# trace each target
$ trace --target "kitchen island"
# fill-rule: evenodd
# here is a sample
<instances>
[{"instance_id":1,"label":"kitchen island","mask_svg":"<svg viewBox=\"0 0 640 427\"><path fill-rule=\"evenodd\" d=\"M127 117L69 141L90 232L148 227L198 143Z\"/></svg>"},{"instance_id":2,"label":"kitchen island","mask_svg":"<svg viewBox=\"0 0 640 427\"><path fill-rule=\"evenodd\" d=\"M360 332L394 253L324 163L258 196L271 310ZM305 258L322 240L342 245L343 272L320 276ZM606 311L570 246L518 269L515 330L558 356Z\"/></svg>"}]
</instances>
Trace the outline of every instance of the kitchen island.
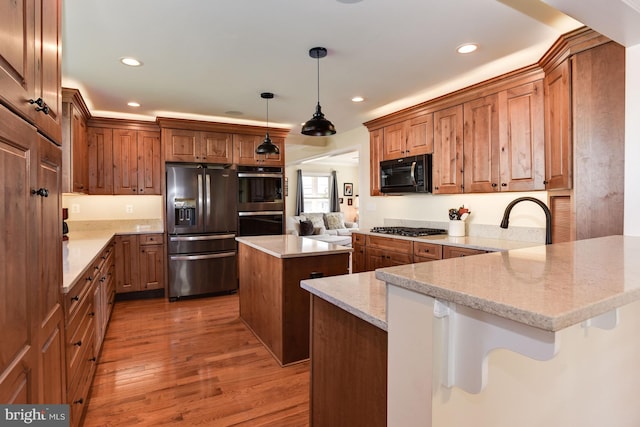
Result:
<instances>
[{"instance_id":1,"label":"kitchen island","mask_svg":"<svg viewBox=\"0 0 640 427\"><path fill-rule=\"evenodd\" d=\"M531 426L640 426L640 409L637 404L640 387L640 372L637 368L640 352L637 333L640 323L640 237L612 236L601 238L380 269L374 275L386 283L386 325L388 333L388 369L387 426ZM314 280L305 280L302 285L318 296L328 293ZM347 300L334 293L323 298L337 306Z\"/></svg>"},{"instance_id":2,"label":"kitchen island","mask_svg":"<svg viewBox=\"0 0 640 427\"><path fill-rule=\"evenodd\" d=\"M347 274L349 270L349 257L352 249L346 247L292 235L236 237L239 244L239 289L240 317L282 366L309 359L309 294L300 287L300 281L312 277L323 277Z\"/></svg>"}]
</instances>

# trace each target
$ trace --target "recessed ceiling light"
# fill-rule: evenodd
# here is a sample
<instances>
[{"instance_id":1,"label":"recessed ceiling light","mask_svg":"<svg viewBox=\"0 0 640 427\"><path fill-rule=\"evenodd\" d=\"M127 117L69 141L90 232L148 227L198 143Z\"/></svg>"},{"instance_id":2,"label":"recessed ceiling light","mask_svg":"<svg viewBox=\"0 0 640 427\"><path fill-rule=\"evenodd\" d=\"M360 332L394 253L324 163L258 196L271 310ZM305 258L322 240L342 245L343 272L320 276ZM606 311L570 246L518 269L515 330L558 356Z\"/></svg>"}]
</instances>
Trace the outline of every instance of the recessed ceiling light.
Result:
<instances>
[{"instance_id":1,"label":"recessed ceiling light","mask_svg":"<svg viewBox=\"0 0 640 427\"><path fill-rule=\"evenodd\" d=\"M142 66L143 65L142 62L134 58L128 57L124 57L119 60L123 63L123 64L134 67Z\"/></svg>"},{"instance_id":2,"label":"recessed ceiling light","mask_svg":"<svg viewBox=\"0 0 640 427\"><path fill-rule=\"evenodd\" d=\"M462 45L461 45L456 49L458 53L465 54L473 52L478 48L477 44L471 43L467 43Z\"/></svg>"},{"instance_id":3,"label":"recessed ceiling light","mask_svg":"<svg viewBox=\"0 0 640 427\"><path fill-rule=\"evenodd\" d=\"M133 102L128 102L127 105L131 107L140 107L140 104L137 102L135 102L131 101Z\"/></svg>"},{"instance_id":4,"label":"recessed ceiling light","mask_svg":"<svg viewBox=\"0 0 640 427\"><path fill-rule=\"evenodd\" d=\"M364 98L360 96L356 96L352 98L352 102L357 102L355 103L363 102L364 100Z\"/></svg>"}]
</instances>

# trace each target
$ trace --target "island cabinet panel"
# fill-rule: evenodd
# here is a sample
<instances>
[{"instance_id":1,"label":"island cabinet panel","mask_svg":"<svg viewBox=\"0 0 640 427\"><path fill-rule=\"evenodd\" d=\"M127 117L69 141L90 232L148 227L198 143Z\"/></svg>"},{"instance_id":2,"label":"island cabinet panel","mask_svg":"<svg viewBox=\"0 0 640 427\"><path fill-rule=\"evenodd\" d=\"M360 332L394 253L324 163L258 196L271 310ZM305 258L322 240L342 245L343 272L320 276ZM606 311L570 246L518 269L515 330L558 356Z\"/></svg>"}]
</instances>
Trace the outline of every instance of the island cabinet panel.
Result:
<instances>
[{"instance_id":1,"label":"island cabinet panel","mask_svg":"<svg viewBox=\"0 0 640 427\"><path fill-rule=\"evenodd\" d=\"M433 194L448 194L461 193L463 190L463 134L464 130L463 113L463 105L458 105L434 113L434 135L433 168L432 174L433 182Z\"/></svg>"},{"instance_id":2,"label":"island cabinet panel","mask_svg":"<svg viewBox=\"0 0 640 427\"><path fill-rule=\"evenodd\" d=\"M351 426L383 427L387 425L387 332L367 322L316 296L312 296L311 309L312 334L311 341L311 380L310 425L316 427Z\"/></svg>"},{"instance_id":3,"label":"island cabinet panel","mask_svg":"<svg viewBox=\"0 0 640 427\"><path fill-rule=\"evenodd\" d=\"M348 274L349 253L329 254L325 255L317 254L306 256L287 258L279 258L244 244L239 243L239 285L240 317L282 366L308 359L309 355L310 302L309 293L300 287L300 281L309 278L314 274L325 276Z\"/></svg>"}]
</instances>

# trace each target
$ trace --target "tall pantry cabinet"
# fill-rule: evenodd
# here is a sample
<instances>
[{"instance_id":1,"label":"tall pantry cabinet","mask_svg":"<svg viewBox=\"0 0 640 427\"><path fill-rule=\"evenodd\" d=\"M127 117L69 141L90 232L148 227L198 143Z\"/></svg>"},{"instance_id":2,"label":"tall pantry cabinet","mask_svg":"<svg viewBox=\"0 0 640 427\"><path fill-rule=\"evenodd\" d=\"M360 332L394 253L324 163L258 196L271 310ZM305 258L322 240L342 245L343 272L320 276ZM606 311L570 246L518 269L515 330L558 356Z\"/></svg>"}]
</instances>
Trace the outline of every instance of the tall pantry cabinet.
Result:
<instances>
[{"instance_id":1,"label":"tall pantry cabinet","mask_svg":"<svg viewBox=\"0 0 640 427\"><path fill-rule=\"evenodd\" d=\"M0 189L3 201L0 210L3 237L0 241L0 258L4 261L0 273L0 328L3 334L0 349L0 403L42 403L53 404L66 402L64 331L62 300L61 154L61 87L60 46L61 0L25 0L14 2L2 2L0 9L0 26L3 30L3 42L0 46Z\"/></svg>"}]
</instances>

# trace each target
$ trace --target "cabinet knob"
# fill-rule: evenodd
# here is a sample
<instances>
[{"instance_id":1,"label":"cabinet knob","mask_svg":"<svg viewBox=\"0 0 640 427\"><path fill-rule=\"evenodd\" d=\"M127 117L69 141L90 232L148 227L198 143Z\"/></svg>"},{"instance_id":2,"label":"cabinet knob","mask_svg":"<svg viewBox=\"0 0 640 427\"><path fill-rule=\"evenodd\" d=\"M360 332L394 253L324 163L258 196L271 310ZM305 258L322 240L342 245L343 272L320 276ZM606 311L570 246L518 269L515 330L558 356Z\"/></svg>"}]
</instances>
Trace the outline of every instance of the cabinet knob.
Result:
<instances>
[{"instance_id":1,"label":"cabinet knob","mask_svg":"<svg viewBox=\"0 0 640 427\"><path fill-rule=\"evenodd\" d=\"M90 312L89 315L90 317L94 317L95 316L95 312Z\"/></svg>"},{"instance_id":2,"label":"cabinet knob","mask_svg":"<svg viewBox=\"0 0 640 427\"><path fill-rule=\"evenodd\" d=\"M82 341L80 340L72 344L75 346L81 347L82 343Z\"/></svg>"},{"instance_id":3,"label":"cabinet knob","mask_svg":"<svg viewBox=\"0 0 640 427\"><path fill-rule=\"evenodd\" d=\"M79 297L77 294L75 297L74 295L71 299L71 301L79 301Z\"/></svg>"},{"instance_id":4,"label":"cabinet knob","mask_svg":"<svg viewBox=\"0 0 640 427\"><path fill-rule=\"evenodd\" d=\"M81 399L75 400L72 402L75 404L83 404L83 398L79 398Z\"/></svg>"},{"instance_id":5,"label":"cabinet knob","mask_svg":"<svg viewBox=\"0 0 640 427\"><path fill-rule=\"evenodd\" d=\"M497 184L496 183L492 183L491 185L493 188L497 187Z\"/></svg>"},{"instance_id":6,"label":"cabinet knob","mask_svg":"<svg viewBox=\"0 0 640 427\"><path fill-rule=\"evenodd\" d=\"M90 358L89 357L88 361L93 362L95 362L97 360L95 356Z\"/></svg>"},{"instance_id":7,"label":"cabinet knob","mask_svg":"<svg viewBox=\"0 0 640 427\"><path fill-rule=\"evenodd\" d=\"M547 179L546 181L545 179L543 182L544 185L547 185L548 183Z\"/></svg>"},{"instance_id":8,"label":"cabinet knob","mask_svg":"<svg viewBox=\"0 0 640 427\"><path fill-rule=\"evenodd\" d=\"M502 188L503 187L507 187L507 184L505 183L501 183Z\"/></svg>"},{"instance_id":9,"label":"cabinet knob","mask_svg":"<svg viewBox=\"0 0 640 427\"><path fill-rule=\"evenodd\" d=\"M31 190L31 194L33 195L37 195L43 197L48 197L49 193L48 189L44 188L40 188L36 190Z\"/></svg>"}]
</instances>

